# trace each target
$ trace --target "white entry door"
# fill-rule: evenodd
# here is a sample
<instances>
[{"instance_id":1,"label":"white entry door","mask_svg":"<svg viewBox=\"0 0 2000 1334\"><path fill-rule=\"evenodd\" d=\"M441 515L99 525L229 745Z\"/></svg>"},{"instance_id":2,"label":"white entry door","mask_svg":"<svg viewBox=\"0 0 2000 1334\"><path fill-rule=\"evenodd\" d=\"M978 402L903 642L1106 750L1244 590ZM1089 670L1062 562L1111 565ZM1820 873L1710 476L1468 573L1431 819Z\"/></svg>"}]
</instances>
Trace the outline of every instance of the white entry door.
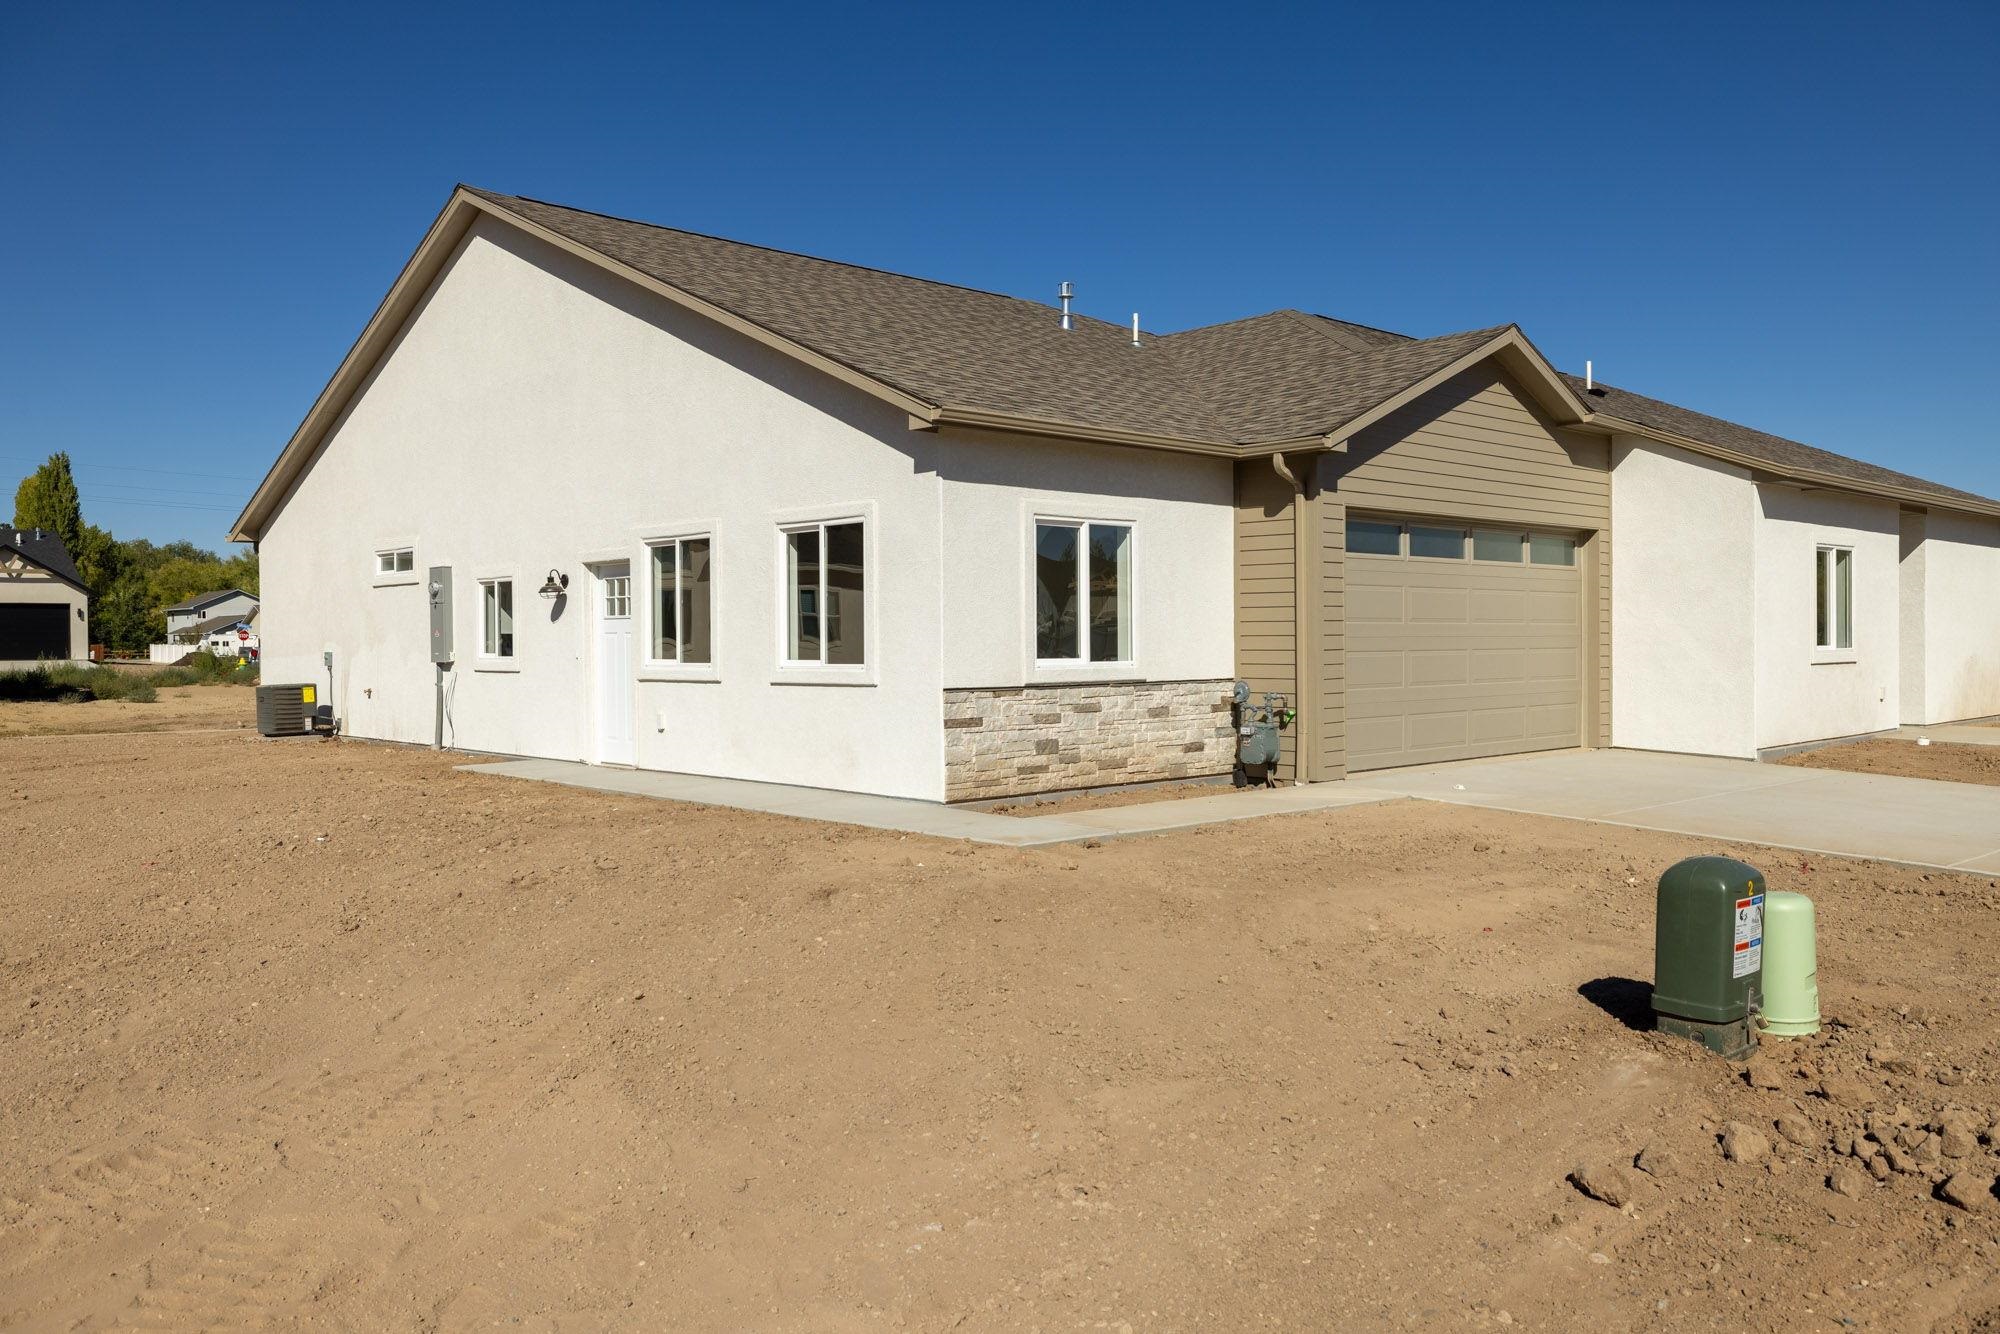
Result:
<instances>
[{"instance_id":1,"label":"white entry door","mask_svg":"<svg viewBox=\"0 0 2000 1334\"><path fill-rule=\"evenodd\" d=\"M621 562L593 567L595 639L594 670L594 705L597 763L627 765L634 764L633 699L635 689L630 566Z\"/></svg>"}]
</instances>

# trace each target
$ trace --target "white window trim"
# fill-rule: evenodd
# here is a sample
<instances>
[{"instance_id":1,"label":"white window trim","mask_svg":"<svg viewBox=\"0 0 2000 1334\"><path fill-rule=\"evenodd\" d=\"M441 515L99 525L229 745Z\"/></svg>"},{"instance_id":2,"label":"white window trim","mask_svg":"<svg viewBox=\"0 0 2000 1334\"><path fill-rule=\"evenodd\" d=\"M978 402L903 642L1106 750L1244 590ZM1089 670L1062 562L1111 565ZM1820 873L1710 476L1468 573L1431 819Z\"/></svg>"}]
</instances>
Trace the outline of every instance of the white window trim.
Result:
<instances>
[{"instance_id":1,"label":"white window trim","mask_svg":"<svg viewBox=\"0 0 2000 1334\"><path fill-rule=\"evenodd\" d=\"M771 531L774 605L771 684L874 687L879 683L879 666L883 649L880 633L884 572L878 554L878 523L875 502L865 502L785 511L774 514ZM805 528L852 522L862 523L864 599L864 663L851 665L794 661L788 658L790 620L788 534Z\"/></svg>"},{"instance_id":2,"label":"white window trim","mask_svg":"<svg viewBox=\"0 0 2000 1334\"><path fill-rule=\"evenodd\" d=\"M1098 508L1086 513L1075 509L1031 506L1026 509L1022 566L1024 572L1023 595L1024 648L1028 679L1037 682L1103 683L1141 679L1142 646L1140 640L1140 522L1128 511ZM1086 527L1092 524L1127 527L1129 550L1128 566L1132 585L1128 597L1133 622L1128 628L1128 657L1115 661L1093 661L1085 657L1070 659L1046 659L1039 656L1036 577L1037 527L1047 524ZM1087 604L1079 607L1078 651L1088 653ZM1087 571L1087 543L1080 533L1081 555ZM1087 581L1080 590L1080 599L1087 600Z\"/></svg>"},{"instance_id":3,"label":"white window trim","mask_svg":"<svg viewBox=\"0 0 2000 1334\"><path fill-rule=\"evenodd\" d=\"M523 619L521 600L521 581L512 573L496 572L477 576L474 584L478 594L474 601L474 644L473 667L475 671L492 672L519 672L522 643L521 631ZM513 586L514 654L506 656L490 654L486 651L484 612L488 586L503 582Z\"/></svg>"},{"instance_id":4,"label":"white window trim","mask_svg":"<svg viewBox=\"0 0 2000 1334\"><path fill-rule=\"evenodd\" d=\"M1859 660L1854 644L1854 587L1855 577L1854 548L1852 544L1833 542L1817 542L1815 547L1812 583L1814 589L1813 660L1814 665L1852 664ZM1838 645L1839 631L1837 582L1833 576L1838 563L1827 558L1834 553L1846 553L1848 568L1848 645ZM1823 609L1830 636L1837 642L1825 645L1819 642L1817 619ZM1819 581L1822 567L1826 568L1826 602L1823 608L1820 604Z\"/></svg>"},{"instance_id":5,"label":"white window trim","mask_svg":"<svg viewBox=\"0 0 2000 1334\"><path fill-rule=\"evenodd\" d=\"M720 657L720 587L716 532L720 524L712 519L643 530L633 569L643 569L643 609L634 617L639 638L638 680L646 681L714 683L722 680L716 659ZM673 542L706 539L710 545L710 589L709 622L710 663L689 663L652 657L655 605L653 553L656 548Z\"/></svg>"},{"instance_id":6,"label":"white window trim","mask_svg":"<svg viewBox=\"0 0 2000 1334\"><path fill-rule=\"evenodd\" d=\"M375 548L372 558L376 563L371 572L371 585L378 588L413 585L421 582L425 572L420 569L415 557L415 541L386 543ZM385 572L380 569L381 557L404 551L410 552L412 568L408 571Z\"/></svg>"}]
</instances>

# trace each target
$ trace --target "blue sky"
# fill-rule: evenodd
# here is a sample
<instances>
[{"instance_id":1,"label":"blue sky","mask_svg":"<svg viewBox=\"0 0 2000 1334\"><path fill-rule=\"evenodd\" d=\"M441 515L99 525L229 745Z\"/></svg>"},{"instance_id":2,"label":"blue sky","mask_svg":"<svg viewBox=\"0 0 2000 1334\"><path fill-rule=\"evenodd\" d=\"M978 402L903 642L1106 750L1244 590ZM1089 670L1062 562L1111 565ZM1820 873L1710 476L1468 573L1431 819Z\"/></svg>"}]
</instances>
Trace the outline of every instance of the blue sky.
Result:
<instances>
[{"instance_id":1,"label":"blue sky","mask_svg":"<svg viewBox=\"0 0 2000 1334\"><path fill-rule=\"evenodd\" d=\"M1633 389L1990 495L2000 495L2000 445L1989 402L2000 360L2000 6L1974 5L1205 6L1082 4L976 7L263 4L9 5L0 31L0 476L7 486L54 448L74 455L89 517L122 535L221 543L228 522L324 383L457 181L1042 299L1070 278L1085 312L1167 330L1289 305L1422 335L1517 320L1555 362Z\"/></svg>"}]
</instances>

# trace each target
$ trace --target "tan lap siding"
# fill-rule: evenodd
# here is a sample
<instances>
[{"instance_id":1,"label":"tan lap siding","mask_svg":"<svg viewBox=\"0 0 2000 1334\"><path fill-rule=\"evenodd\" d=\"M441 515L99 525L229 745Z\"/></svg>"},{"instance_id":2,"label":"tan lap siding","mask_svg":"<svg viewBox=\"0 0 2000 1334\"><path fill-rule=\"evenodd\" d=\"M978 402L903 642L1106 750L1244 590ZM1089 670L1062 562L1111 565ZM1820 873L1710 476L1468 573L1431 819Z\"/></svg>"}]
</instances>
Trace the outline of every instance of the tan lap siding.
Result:
<instances>
[{"instance_id":1,"label":"tan lap siding","mask_svg":"<svg viewBox=\"0 0 2000 1334\"><path fill-rule=\"evenodd\" d=\"M1268 691L1294 696L1297 688L1297 628L1295 518L1292 487L1277 474L1268 460L1249 460L1236 465L1236 662L1238 676L1248 683L1254 698ZM1282 755L1278 776L1288 781L1295 775L1296 741L1291 728L1281 735Z\"/></svg>"},{"instance_id":2,"label":"tan lap siding","mask_svg":"<svg viewBox=\"0 0 2000 1334\"><path fill-rule=\"evenodd\" d=\"M1318 473L1324 614L1319 658L1323 692L1318 712L1319 772L1330 779L1345 773L1344 525L1348 512L1442 518L1575 532L1587 538L1579 552L1586 600L1585 679L1596 683L1585 704L1582 736L1596 744L1609 743L1610 489L1608 441L1557 427L1534 401L1492 363L1468 369L1356 436L1343 454L1324 456Z\"/></svg>"}]
</instances>

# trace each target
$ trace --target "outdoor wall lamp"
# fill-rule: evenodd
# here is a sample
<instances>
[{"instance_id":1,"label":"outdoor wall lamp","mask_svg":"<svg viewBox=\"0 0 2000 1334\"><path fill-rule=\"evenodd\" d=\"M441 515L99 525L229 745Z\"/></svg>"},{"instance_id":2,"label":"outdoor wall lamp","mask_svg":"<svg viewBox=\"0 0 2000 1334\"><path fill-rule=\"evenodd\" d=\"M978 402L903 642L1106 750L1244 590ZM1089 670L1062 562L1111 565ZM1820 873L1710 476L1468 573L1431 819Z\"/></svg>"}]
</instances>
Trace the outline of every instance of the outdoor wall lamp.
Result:
<instances>
[{"instance_id":1,"label":"outdoor wall lamp","mask_svg":"<svg viewBox=\"0 0 2000 1334\"><path fill-rule=\"evenodd\" d=\"M569 584L569 576L551 568L544 584L539 591L541 598L553 600L564 595Z\"/></svg>"}]
</instances>

